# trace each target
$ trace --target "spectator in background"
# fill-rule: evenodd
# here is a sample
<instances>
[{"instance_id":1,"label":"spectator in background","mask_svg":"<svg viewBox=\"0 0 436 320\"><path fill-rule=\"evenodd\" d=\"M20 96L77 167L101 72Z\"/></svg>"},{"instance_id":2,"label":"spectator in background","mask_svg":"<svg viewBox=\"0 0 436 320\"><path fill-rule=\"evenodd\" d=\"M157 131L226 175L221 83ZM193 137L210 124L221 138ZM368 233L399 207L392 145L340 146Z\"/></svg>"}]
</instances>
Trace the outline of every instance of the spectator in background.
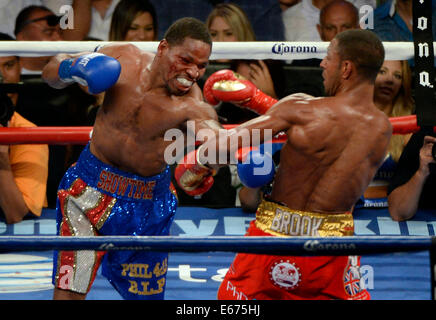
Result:
<instances>
[{"instance_id":1,"label":"spectator in background","mask_svg":"<svg viewBox=\"0 0 436 320\"><path fill-rule=\"evenodd\" d=\"M234 3L222 3L215 6L207 18L206 23L213 41L256 41L256 36L249 20L243 9ZM252 82L263 92L277 99L279 99L285 96L283 62L279 60L233 60L229 61L220 61L229 63L230 69L236 72ZM222 123L237 124L247 121L258 116L257 114L247 109L239 108L230 103L221 103L216 109ZM236 200L235 205L243 205L239 200L239 192L244 189L237 175L236 166L232 165L227 168L221 168L219 172L230 170L231 179L230 180L231 185L236 189ZM228 189L228 183L222 182L221 184Z\"/></svg>"},{"instance_id":2,"label":"spectator in background","mask_svg":"<svg viewBox=\"0 0 436 320\"><path fill-rule=\"evenodd\" d=\"M413 19L413 13L412 9L413 5L413 0L389 0L377 7L374 13L374 31L382 41L413 41L413 27L412 23ZM432 0L432 6L433 10L432 15L432 19L433 37L436 38L436 1Z\"/></svg>"},{"instance_id":3,"label":"spectator in background","mask_svg":"<svg viewBox=\"0 0 436 320\"><path fill-rule=\"evenodd\" d=\"M210 13L206 21L206 24L212 37L213 41L255 41L256 37L247 16L241 7L232 3L220 3ZM255 60L232 60L230 63L230 69L240 74L252 82L263 92L275 98L281 98L284 94L284 84L283 65L281 61L277 60L267 60L263 61ZM221 118L222 122L234 124L241 123L257 116L254 112L245 109L241 109L231 104L221 104L216 111Z\"/></svg>"},{"instance_id":4,"label":"spectator in background","mask_svg":"<svg viewBox=\"0 0 436 320\"><path fill-rule=\"evenodd\" d=\"M281 18L281 9L277 0L264 0L260 1L246 0L235 0L231 1L227 0L211 0L207 1L203 0L150 0L156 9L159 23L159 39L163 36L164 31L168 28L171 23L179 18L186 16L192 16L204 22L217 3L234 3L240 6L244 11L248 17L258 41L284 41L284 35L283 22Z\"/></svg>"},{"instance_id":5,"label":"spectator in background","mask_svg":"<svg viewBox=\"0 0 436 320\"><path fill-rule=\"evenodd\" d=\"M411 115L414 111L414 102L412 96L412 77L410 68L407 61L384 61L375 81L374 100L375 105L389 117ZM365 207L388 207L387 191L390 180L393 176L401 154L411 135L393 135L390 140L387 156L361 199ZM357 206L363 205L359 200Z\"/></svg>"},{"instance_id":6,"label":"spectator in background","mask_svg":"<svg viewBox=\"0 0 436 320\"><path fill-rule=\"evenodd\" d=\"M412 96L412 75L407 61L384 61L383 65L380 69L375 82L374 93L374 104L389 117L393 117L411 115L414 111L414 104ZM388 154L369 185L360 201L357 203L357 207L362 205L366 207L375 207L379 208L388 206L387 191L390 180L394 174L398 161L405 146L410 138L410 134L404 135L393 135L389 143Z\"/></svg>"},{"instance_id":7,"label":"spectator in background","mask_svg":"<svg viewBox=\"0 0 436 320\"><path fill-rule=\"evenodd\" d=\"M231 3L222 3L215 6L206 19L206 24L212 37L213 41L255 41L256 39L253 29L249 20L242 8L235 4Z\"/></svg>"},{"instance_id":8,"label":"spectator in background","mask_svg":"<svg viewBox=\"0 0 436 320\"><path fill-rule=\"evenodd\" d=\"M301 1L302 0L279 0L279 4L282 11L284 11L295 5Z\"/></svg>"},{"instance_id":9,"label":"spectator in background","mask_svg":"<svg viewBox=\"0 0 436 320\"><path fill-rule=\"evenodd\" d=\"M22 71L22 80L25 82L31 79L35 86L26 88L26 94L19 95L16 107L16 111L25 118L38 126L79 126L88 125L87 107L95 103L95 97L90 96L77 85L71 86L62 90L58 90L51 88L42 82L41 77L42 68L46 65L50 57L21 57L22 66L27 69ZM18 40L29 41L54 41L62 39L59 23L60 18L47 8L42 6L30 6L25 8L18 14L15 25L15 31ZM55 206L57 188L64 173L71 163L75 162L84 146L78 145L49 145L49 174L47 184L47 194L49 207Z\"/></svg>"},{"instance_id":10,"label":"spectator in background","mask_svg":"<svg viewBox=\"0 0 436 320\"><path fill-rule=\"evenodd\" d=\"M322 41L331 41L336 35L336 34L346 30L359 28L359 14L357 9L354 5L347 1L343 0L334 0L322 8L320 12L319 18L319 22L317 25L317 29L320 37Z\"/></svg>"},{"instance_id":11,"label":"spectator in background","mask_svg":"<svg viewBox=\"0 0 436 320\"><path fill-rule=\"evenodd\" d=\"M66 40L74 40L79 41L88 38L96 39L106 41L109 39L109 32L113 13L120 0L73 0L72 5L74 16L74 28L65 33L64 38Z\"/></svg>"},{"instance_id":12,"label":"spectator in background","mask_svg":"<svg viewBox=\"0 0 436 320\"><path fill-rule=\"evenodd\" d=\"M18 41L57 41L62 40L61 34L61 30L59 25L60 17L55 15L51 10L43 6L29 6L20 11L16 19L14 33ZM47 64L51 57L49 56L42 56L40 57L22 57L21 62L23 70L22 71L23 74L40 74L44 66Z\"/></svg>"},{"instance_id":13,"label":"spectator in background","mask_svg":"<svg viewBox=\"0 0 436 320\"><path fill-rule=\"evenodd\" d=\"M393 117L409 115L413 114L414 110L414 102L412 96L412 76L410 68L407 61L403 60L399 61L395 61L385 60L376 78L374 94L374 102L378 108L382 111L389 117ZM397 135L391 138L391 143L390 152L395 162L397 162L411 134L407 135ZM398 143L394 142L396 139Z\"/></svg>"},{"instance_id":14,"label":"spectator in background","mask_svg":"<svg viewBox=\"0 0 436 320\"><path fill-rule=\"evenodd\" d=\"M72 0L0 0L0 32L7 34L10 36L14 36L14 29L16 17L23 8L33 5L40 6L44 6L50 9L58 15L59 15L61 6L66 4L70 4Z\"/></svg>"},{"instance_id":15,"label":"spectator in background","mask_svg":"<svg viewBox=\"0 0 436 320\"><path fill-rule=\"evenodd\" d=\"M47 206L46 191L48 171L48 146L32 144L28 145L19 144L17 145L0 145L0 216L5 219L6 223L16 223L21 221L25 217L36 217L41 215L42 208ZM6 94L0 90L0 100L1 114L5 116L0 119L0 127L35 127L35 125L14 111L18 98L18 93L14 93ZM1 83L18 83L20 80L21 69L20 62L20 58L16 56L0 56L0 73ZM6 34L0 33L0 41L10 41L15 39Z\"/></svg>"},{"instance_id":16,"label":"spectator in background","mask_svg":"<svg viewBox=\"0 0 436 320\"><path fill-rule=\"evenodd\" d=\"M10 36L14 36L14 29L15 21L16 17L21 10L25 7L32 5L40 5L40 0L4 0L0 2L0 32L7 34Z\"/></svg>"},{"instance_id":17,"label":"spectator in background","mask_svg":"<svg viewBox=\"0 0 436 320\"><path fill-rule=\"evenodd\" d=\"M357 8L350 2L343 0L333 0L322 7L319 16L319 22L316 26L319 36L322 41L331 41L337 33L347 30L360 28L359 23L359 14ZM311 58L313 59L296 60L292 61L292 65L297 66L319 66L321 59Z\"/></svg>"},{"instance_id":18,"label":"spectator in background","mask_svg":"<svg viewBox=\"0 0 436 320\"><path fill-rule=\"evenodd\" d=\"M147 0L121 0L116 7L113 14L109 35L109 41L157 41L158 22L155 10L152 4Z\"/></svg>"},{"instance_id":19,"label":"spectator in background","mask_svg":"<svg viewBox=\"0 0 436 320\"><path fill-rule=\"evenodd\" d=\"M395 172L390 182L388 189L388 198L389 212L393 220L398 221L402 221L412 219L415 215L418 209L436 209L434 198L436 187L436 181L435 160L432 155L432 150L433 146L436 142L436 136L434 132L427 132L423 130L413 134L405 148L400 158Z\"/></svg>"},{"instance_id":20,"label":"spectator in background","mask_svg":"<svg viewBox=\"0 0 436 320\"><path fill-rule=\"evenodd\" d=\"M317 30L317 24L319 23L320 15L320 10L326 5L334 0L303 0L282 13L282 16L285 28L285 37L286 41L321 41L320 33ZM363 5L369 5L375 8L375 1L369 0L352 0L348 1L351 3L358 9Z\"/></svg>"}]
</instances>

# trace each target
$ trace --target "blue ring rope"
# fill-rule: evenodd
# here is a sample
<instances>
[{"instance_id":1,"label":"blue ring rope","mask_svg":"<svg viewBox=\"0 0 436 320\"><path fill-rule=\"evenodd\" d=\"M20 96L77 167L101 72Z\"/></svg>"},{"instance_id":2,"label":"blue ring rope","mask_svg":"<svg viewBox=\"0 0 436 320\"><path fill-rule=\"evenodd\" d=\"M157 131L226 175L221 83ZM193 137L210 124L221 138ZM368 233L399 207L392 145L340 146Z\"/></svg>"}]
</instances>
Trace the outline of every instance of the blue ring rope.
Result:
<instances>
[{"instance_id":1,"label":"blue ring rope","mask_svg":"<svg viewBox=\"0 0 436 320\"><path fill-rule=\"evenodd\" d=\"M349 237L333 237L325 238L303 237L261 237L229 236L193 237L167 236L108 236L86 237L34 236L0 236L0 251L35 251L58 250L95 250L100 251L123 250L135 250L177 252L208 252L215 251L252 253L282 255L328 255L332 256L343 255L354 255L418 251L431 250L436 244L436 237L391 236Z\"/></svg>"}]
</instances>

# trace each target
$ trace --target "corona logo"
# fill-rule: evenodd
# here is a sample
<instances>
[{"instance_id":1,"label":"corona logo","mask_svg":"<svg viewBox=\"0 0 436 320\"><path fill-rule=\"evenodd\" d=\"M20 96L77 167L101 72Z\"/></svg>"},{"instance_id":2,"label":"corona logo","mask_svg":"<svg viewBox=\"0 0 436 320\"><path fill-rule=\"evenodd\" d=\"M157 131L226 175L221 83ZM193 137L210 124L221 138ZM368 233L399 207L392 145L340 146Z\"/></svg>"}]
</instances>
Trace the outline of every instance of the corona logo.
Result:
<instances>
[{"instance_id":1,"label":"corona logo","mask_svg":"<svg viewBox=\"0 0 436 320\"><path fill-rule=\"evenodd\" d=\"M281 55L291 53L318 53L317 48L316 46L312 46L306 45L308 46L294 45L287 45L284 43L277 43L273 45L272 49L272 53Z\"/></svg>"}]
</instances>

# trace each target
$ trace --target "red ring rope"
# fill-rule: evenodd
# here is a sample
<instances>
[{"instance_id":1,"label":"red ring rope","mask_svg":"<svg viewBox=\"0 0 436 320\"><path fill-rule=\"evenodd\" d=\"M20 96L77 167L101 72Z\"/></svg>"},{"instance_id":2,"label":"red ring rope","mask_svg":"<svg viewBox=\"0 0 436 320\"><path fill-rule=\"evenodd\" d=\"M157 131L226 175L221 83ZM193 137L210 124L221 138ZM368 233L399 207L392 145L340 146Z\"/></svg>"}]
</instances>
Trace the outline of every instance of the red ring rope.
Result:
<instances>
[{"instance_id":1,"label":"red ring rope","mask_svg":"<svg viewBox=\"0 0 436 320\"><path fill-rule=\"evenodd\" d=\"M30 128L16 127L12 128L2 127L0 129L0 144L7 144L11 145L16 144L48 144L57 145L80 144L87 144L90 138L92 127L34 127ZM393 127L393 134L404 134L417 132L420 128L417 124L417 120L416 115L396 117L389 118ZM273 142L285 142L287 137L283 134L276 136L273 140ZM224 129L232 129L238 125L224 125ZM434 130L436 133L436 126Z\"/></svg>"},{"instance_id":2,"label":"red ring rope","mask_svg":"<svg viewBox=\"0 0 436 320\"><path fill-rule=\"evenodd\" d=\"M80 144L87 144L90 138L92 127L27 127L29 128L21 127L11 127L13 128L2 127L0 130L0 144L50 144L57 145Z\"/></svg>"}]
</instances>

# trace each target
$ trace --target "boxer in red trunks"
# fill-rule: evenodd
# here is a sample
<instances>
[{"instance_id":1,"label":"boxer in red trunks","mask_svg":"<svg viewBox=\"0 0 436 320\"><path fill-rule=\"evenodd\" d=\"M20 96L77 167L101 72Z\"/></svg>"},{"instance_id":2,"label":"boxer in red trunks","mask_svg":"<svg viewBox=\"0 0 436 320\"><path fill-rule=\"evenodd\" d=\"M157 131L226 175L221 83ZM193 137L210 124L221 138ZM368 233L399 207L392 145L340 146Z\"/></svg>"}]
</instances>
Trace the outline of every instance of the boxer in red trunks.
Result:
<instances>
[{"instance_id":1,"label":"boxer in red trunks","mask_svg":"<svg viewBox=\"0 0 436 320\"><path fill-rule=\"evenodd\" d=\"M239 105L253 109L262 115L241 125L214 139L210 139L196 151L194 164L179 165L179 184L187 189L201 187L205 179L222 165L218 160L226 159L240 148L247 147L242 144L258 130L263 140L269 131L272 135L285 131L288 138L281 150L279 167L275 175L270 198L264 199L258 208L255 219L248 229L247 236L348 236L353 234L353 206L365 190L385 157L392 130L389 120L373 103L374 81L384 59L384 48L377 36L367 30L350 30L338 34L330 43L327 54L321 63L324 85L327 97L315 98L299 95L289 96L275 103L266 97L249 83L231 75L226 81L221 73L217 82L206 87L205 97L212 96L218 100L224 100L233 82L238 84L230 95L229 100L240 101ZM218 291L218 299L370 299L368 292L360 286L359 258L354 256L336 257L300 257L248 254L238 253ZM251 100L245 96L239 100L235 99L240 90L251 93ZM256 180L255 173L249 179ZM254 151L247 156L254 157Z\"/></svg>"}]
</instances>

